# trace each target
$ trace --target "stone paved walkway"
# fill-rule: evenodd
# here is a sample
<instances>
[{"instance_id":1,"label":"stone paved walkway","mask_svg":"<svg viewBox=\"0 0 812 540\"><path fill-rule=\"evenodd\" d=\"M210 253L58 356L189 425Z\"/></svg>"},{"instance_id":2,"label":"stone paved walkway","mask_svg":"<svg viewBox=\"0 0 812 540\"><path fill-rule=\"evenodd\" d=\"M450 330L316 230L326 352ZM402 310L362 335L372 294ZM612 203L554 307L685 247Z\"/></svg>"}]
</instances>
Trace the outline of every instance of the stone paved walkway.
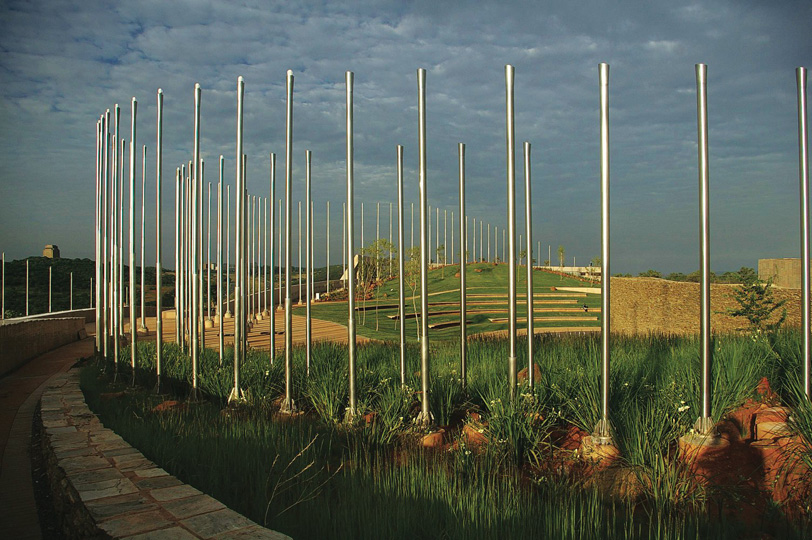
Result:
<instances>
[{"instance_id":1,"label":"stone paved walkway","mask_svg":"<svg viewBox=\"0 0 812 540\"><path fill-rule=\"evenodd\" d=\"M93 354L93 338L87 338L39 356L0 380L0 460L0 506L3 517L3 537L18 539L39 539L41 535L33 489L30 461L31 430L34 411L47 382L53 375L67 371L78 359Z\"/></svg>"}]
</instances>

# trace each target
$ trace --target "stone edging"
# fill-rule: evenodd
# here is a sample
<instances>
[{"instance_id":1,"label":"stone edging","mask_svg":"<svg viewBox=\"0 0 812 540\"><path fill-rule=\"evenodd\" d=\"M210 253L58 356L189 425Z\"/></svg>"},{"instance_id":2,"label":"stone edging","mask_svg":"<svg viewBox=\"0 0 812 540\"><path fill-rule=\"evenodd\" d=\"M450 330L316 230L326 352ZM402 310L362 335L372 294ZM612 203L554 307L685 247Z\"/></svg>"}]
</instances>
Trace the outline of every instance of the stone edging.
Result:
<instances>
[{"instance_id":1,"label":"stone edging","mask_svg":"<svg viewBox=\"0 0 812 540\"><path fill-rule=\"evenodd\" d=\"M49 380L41 399L42 435L42 448L53 495L54 507L67 538L191 539L196 538L262 538L276 540L290 539L283 534L264 528L169 474L150 461L111 430L104 427L98 418L87 406L79 386L79 369L73 369L66 373L56 375Z\"/></svg>"}]
</instances>

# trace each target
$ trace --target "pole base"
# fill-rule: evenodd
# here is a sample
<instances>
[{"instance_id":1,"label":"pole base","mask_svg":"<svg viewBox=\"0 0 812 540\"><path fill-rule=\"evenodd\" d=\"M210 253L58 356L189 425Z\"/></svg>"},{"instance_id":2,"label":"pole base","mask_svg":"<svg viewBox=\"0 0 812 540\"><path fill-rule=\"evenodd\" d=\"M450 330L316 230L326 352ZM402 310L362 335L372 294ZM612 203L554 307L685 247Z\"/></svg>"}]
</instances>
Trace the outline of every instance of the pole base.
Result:
<instances>
[{"instance_id":1,"label":"pole base","mask_svg":"<svg viewBox=\"0 0 812 540\"><path fill-rule=\"evenodd\" d=\"M715 423L711 417L699 417L696 421L693 428L696 433L704 436L708 435L718 437L719 433L716 428Z\"/></svg>"},{"instance_id":2,"label":"pole base","mask_svg":"<svg viewBox=\"0 0 812 540\"><path fill-rule=\"evenodd\" d=\"M207 329L211 329L215 326L214 325L213 319L209 318L208 318L204 320L204 328Z\"/></svg>"},{"instance_id":3,"label":"pole base","mask_svg":"<svg viewBox=\"0 0 812 540\"><path fill-rule=\"evenodd\" d=\"M351 426L358 422L360 418L352 408L348 407L345 409L344 424Z\"/></svg>"},{"instance_id":4,"label":"pole base","mask_svg":"<svg viewBox=\"0 0 812 540\"><path fill-rule=\"evenodd\" d=\"M591 439L595 444L602 445L613 445L610 431L608 421L602 418L596 425L591 435Z\"/></svg>"},{"instance_id":5,"label":"pole base","mask_svg":"<svg viewBox=\"0 0 812 540\"><path fill-rule=\"evenodd\" d=\"M611 438L591 435L584 437L581 442L580 454L584 459L604 465L608 465L620 456L619 449L612 443Z\"/></svg>"},{"instance_id":6,"label":"pole base","mask_svg":"<svg viewBox=\"0 0 812 540\"><path fill-rule=\"evenodd\" d=\"M233 317L232 313L229 311L227 311L224 315L224 319L232 319Z\"/></svg>"},{"instance_id":7,"label":"pole base","mask_svg":"<svg viewBox=\"0 0 812 540\"><path fill-rule=\"evenodd\" d=\"M243 391L236 388L232 388L228 398L227 403L230 405L238 403L242 403L245 402L245 396Z\"/></svg>"},{"instance_id":8,"label":"pole base","mask_svg":"<svg viewBox=\"0 0 812 540\"><path fill-rule=\"evenodd\" d=\"M293 399L291 398L284 399L280 408L280 414L293 415L297 413L297 410Z\"/></svg>"},{"instance_id":9,"label":"pole base","mask_svg":"<svg viewBox=\"0 0 812 540\"><path fill-rule=\"evenodd\" d=\"M418 415L415 420L415 424L419 426L427 427L432 425L434 421L433 415L429 412L425 411L421 411Z\"/></svg>"}]
</instances>

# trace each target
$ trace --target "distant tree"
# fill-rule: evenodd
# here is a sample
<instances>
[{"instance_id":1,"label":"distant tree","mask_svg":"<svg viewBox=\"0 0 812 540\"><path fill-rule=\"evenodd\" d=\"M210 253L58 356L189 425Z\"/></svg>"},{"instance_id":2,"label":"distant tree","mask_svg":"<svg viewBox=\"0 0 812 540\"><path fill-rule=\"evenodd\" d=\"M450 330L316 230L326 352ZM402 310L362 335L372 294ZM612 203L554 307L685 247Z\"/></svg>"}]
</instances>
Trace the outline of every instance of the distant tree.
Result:
<instances>
[{"instance_id":1,"label":"distant tree","mask_svg":"<svg viewBox=\"0 0 812 540\"><path fill-rule=\"evenodd\" d=\"M420 286L420 247L413 247L405 252L406 258L404 268L404 281L411 290L411 297L413 305L413 311L417 316L416 320L417 324L416 329L417 339L420 340L420 320L419 322L420 313L418 312L416 302L417 292Z\"/></svg>"},{"instance_id":2,"label":"distant tree","mask_svg":"<svg viewBox=\"0 0 812 540\"><path fill-rule=\"evenodd\" d=\"M674 273L671 273L667 275L665 279L673 281L677 281L681 282L687 280L687 276L684 273L678 272Z\"/></svg>"},{"instance_id":3,"label":"distant tree","mask_svg":"<svg viewBox=\"0 0 812 540\"><path fill-rule=\"evenodd\" d=\"M550 266L550 261L549 259L545 259L543 263L544 266Z\"/></svg>"},{"instance_id":4,"label":"distant tree","mask_svg":"<svg viewBox=\"0 0 812 540\"><path fill-rule=\"evenodd\" d=\"M662 278L662 274L661 273L657 271L652 269L648 269L647 271L639 273L637 277L647 277Z\"/></svg>"},{"instance_id":5,"label":"distant tree","mask_svg":"<svg viewBox=\"0 0 812 540\"><path fill-rule=\"evenodd\" d=\"M523 260L527 257L527 251L528 250L524 249L520 251L519 256L519 264L521 265Z\"/></svg>"},{"instance_id":6,"label":"distant tree","mask_svg":"<svg viewBox=\"0 0 812 540\"><path fill-rule=\"evenodd\" d=\"M444 278L445 258L445 245L441 245L436 248L437 262L443 261L443 264L441 266L441 272L442 278Z\"/></svg>"},{"instance_id":7,"label":"distant tree","mask_svg":"<svg viewBox=\"0 0 812 540\"><path fill-rule=\"evenodd\" d=\"M773 295L772 284L772 277L765 281L758 279L754 272L750 273L745 272L744 279L741 284L735 288L732 296L738 305L737 308L727 310L728 314L735 317L743 317L749 322L750 330L755 333L760 333L764 332L771 333L779 329L786 319L788 311L783 307L787 300L776 301ZM780 310L777 320L772 315ZM772 318L774 322L769 322Z\"/></svg>"},{"instance_id":8,"label":"distant tree","mask_svg":"<svg viewBox=\"0 0 812 540\"><path fill-rule=\"evenodd\" d=\"M558 256L560 265L560 267L564 267L565 255L565 250L563 245L559 245L557 252L558 252Z\"/></svg>"}]
</instances>

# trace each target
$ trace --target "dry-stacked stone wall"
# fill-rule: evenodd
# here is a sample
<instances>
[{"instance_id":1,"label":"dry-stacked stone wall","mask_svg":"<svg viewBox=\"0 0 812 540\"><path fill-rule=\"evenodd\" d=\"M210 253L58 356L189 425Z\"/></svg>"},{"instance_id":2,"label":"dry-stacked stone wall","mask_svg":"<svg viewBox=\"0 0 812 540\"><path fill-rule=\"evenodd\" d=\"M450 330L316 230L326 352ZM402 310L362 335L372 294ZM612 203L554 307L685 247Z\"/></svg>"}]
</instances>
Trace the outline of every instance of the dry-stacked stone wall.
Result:
<instances>
[{"instance_id":1,"label":"dry-stacked stone wall","mask_svg":"<svg viewBox=\"0 0 812 540\"><path fill-rule=\"evenodd\" d=\"M194 488L185 484L150 461L111 430L104 427L96 415L89 410L79 387L79 371L75 369L50 379L41 399L42 449L47 467L55 510L59 517L62 530L67 538L129 538L136 539L251 538L281 540L289 537L262 527Z\"/></svg>"}]
</instances>

